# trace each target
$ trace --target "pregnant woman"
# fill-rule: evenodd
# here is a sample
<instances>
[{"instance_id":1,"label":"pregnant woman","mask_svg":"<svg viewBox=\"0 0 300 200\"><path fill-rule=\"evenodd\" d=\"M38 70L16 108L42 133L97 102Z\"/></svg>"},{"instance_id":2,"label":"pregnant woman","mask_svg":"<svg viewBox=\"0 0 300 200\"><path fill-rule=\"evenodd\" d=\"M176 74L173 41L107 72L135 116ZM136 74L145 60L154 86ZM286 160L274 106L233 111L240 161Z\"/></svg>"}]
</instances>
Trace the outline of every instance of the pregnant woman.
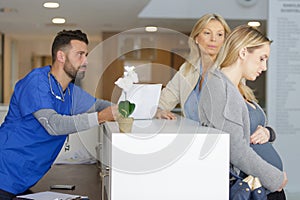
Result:
<instances>
[{"instance_id":1,"label":"pregnant woman","mask_svg":"<svg viewBox=\"0 0 300 200\"><path fill-rule=\"evenodd\" d=\"M252 175L258 177L265 188L269 190L268 199L285 199L283 189L287 183L287 176L283 169L282 163L281 159L272 145L267 141L270 137L270 131L265 127L266 123L266 117L263 111L257 103L253 91L245 84L245 80L254 81L261 73L267 69L267 61L269 57L271 41L255 28L243 25L238 27L229 35L216 60L215 66L216 70L212 71L208 76L207 84L203 89L199 106L199 112L202 125L213 127L221 130L230 134L230 161L231 167L238 175Z\"/></svg>"}]
</instances>

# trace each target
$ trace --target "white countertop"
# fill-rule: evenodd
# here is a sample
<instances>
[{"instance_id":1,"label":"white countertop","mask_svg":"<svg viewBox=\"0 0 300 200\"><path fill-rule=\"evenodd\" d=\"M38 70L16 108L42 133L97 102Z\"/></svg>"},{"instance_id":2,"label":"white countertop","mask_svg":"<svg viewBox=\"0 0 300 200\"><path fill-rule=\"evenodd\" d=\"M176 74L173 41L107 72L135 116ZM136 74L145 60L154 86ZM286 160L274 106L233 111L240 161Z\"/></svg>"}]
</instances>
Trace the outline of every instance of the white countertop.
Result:
<instances>
[{"instance_id":1,"label":"white countertop","mask_svg":"<svg viewBox=\"0 0 300 200\"><path fill-rule=\"evenodd\" d=\"M133 126L132 131L133 135L135 133L145 133L143 134L152 133L150 134L157 133L207 133L208 131L211 133L219 133L220 131L212 128L200 126L199 122L194 121L183 117L182 116L178 116L176 120L155 119L149 120L135 120ZM106 126L107 126L111 133L119 133L119 130L117 122L105 122Z\"/></svg>"},{"instance_id":2,"label":"white countertop","mask_svg":"<svg viewBox=\"0 0 300 200\"><path fill-rule=\"evenodd\" d=\"M215 129L200 126L198 122L194 121L178 116L177 120L164 120L160 119L146 120L135 120L131 133L119 133L117 122L106 122L106 137L104 141L103 155L110 158L103 160L107 166L110 166L108 199L115 200L141 199L146 200L162 200L169 199L176 200L187 199L191 200L206 199L212 199L227 200L229 193L229 183L228 179L229 165L229 135Z\"/></svg>"}]
</instances>

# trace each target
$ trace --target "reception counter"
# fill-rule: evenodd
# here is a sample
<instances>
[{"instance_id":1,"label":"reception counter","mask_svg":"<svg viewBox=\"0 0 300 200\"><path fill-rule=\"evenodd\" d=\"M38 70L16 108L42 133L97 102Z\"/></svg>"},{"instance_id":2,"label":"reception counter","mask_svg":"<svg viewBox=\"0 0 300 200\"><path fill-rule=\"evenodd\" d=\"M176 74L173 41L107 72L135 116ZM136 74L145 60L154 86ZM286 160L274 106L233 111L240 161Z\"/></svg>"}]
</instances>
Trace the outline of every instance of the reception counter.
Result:
<instances>
[{"instance_id":1,"label":"reception counter","mask_svg":"<svg viewBox=\"0 0 300 200\"><path fill-rule=\"evenodd\" d=\"M89 181L93 181L93 186L87 188L90 191L85 191L84 184L78 183L71 180L69 184L76 184L77 190L70 192L88 196L92 199L98 199L100 194L102 200L125 200L132 199L155 200L164 200L168 199L177 200L187 199L189 200L210 199L227 200L229 195L229 183L228 179L229 165L229 134L220 131L212 128L202 127L197 122L178 116L177 120L135 120L133 126L132 133L120 133L117 122L108 122L98 127L95 133L83 134L81 140L84 144L84 146L91 149L89 152L97 157L99 161L99 174L96 166L71 166L75 169L79 169L74 173L82 182ZM51 184L60 184L65 183L64 177L51 176L51 171L36 186L32 188L32 192L37 192L47 190ZM69 170L63 171L65 169L70 169L70 166L55 166L52 171L53 174L58 173L65 173L69 174ZM85 174L80 167L84 167L84 170L91 172L91 168L96 169L96 172L92 172L96 177L95 181L89 177L92 174ZM1 111L5 114L8 108L4 106ZM78 173L78 170L83 172Z\"/></svg>"},{"instance_id":2,"label":"reception counter","mask_svg":"<svg viewBox=\"0 0 300 200\"><path fill-rule=\"evenodd\" d=\"M148 200L173 199L171 200L194 199L210 199L227 200L229 195L229 183L228 179L229 165L229 135L213 128L202 127L196 122L179 116L176 120L135 120L131 133L120 133L116 122L106 122L100 134L100 140L102 145L99 152L99 157L101 165L102 193L102 199L117 200L139 199Z\"/></svg>"}]
</instances>

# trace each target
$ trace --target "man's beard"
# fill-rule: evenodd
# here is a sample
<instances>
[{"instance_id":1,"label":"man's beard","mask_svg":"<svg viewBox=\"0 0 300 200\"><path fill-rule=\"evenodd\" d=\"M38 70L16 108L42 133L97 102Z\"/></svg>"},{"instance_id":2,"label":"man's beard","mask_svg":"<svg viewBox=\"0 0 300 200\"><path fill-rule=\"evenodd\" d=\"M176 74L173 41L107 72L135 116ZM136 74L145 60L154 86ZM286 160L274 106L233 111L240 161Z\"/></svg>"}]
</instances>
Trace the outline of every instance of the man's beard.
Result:
<instances>
[{"instance_id":1,"label":"man's beard","mask_svg":"<svg viewBox=\"0 0 300 200\"><path fill-rule=\"evenodd\" d=\"M76 76L77 81L78 80L82 80L85 76L85 71L78 70L81 68L86 68L86 65L82 65L82 67L81 65L77 71Z\"/></svg>"},{"instance_id":2,"label":"man's beard","mask_svg":"<svg viewBox=\"0 0 300 200\"><path fill-rule=\"evenodd\" d=\"M84 65L80 66L77 70L76 67L74 67L69 61L67 57L65 64L64 65L64 70L67 75L73 80L75 81L78 80L82 80L85 76L85 71L78 70L81 68L85 68L88 66Z\"/></svg>"}]
</instances>

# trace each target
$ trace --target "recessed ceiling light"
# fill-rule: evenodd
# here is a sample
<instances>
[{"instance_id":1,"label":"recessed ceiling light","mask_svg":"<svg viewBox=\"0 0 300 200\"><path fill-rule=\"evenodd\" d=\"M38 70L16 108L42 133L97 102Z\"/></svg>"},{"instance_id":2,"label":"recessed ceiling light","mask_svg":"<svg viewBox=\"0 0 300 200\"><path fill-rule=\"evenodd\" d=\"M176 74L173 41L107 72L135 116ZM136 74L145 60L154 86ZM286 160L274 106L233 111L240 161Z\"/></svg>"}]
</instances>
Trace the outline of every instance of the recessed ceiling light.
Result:
<instances>
[{"instance_id":1,"label":"recessed ceiling light","mask_svg":"<svg viewBox=\"0 0 300 200\"><path fill-rule=\"evenodd\" d=\"M57 24L63 24L67 21L63 18L57 18L59 17L55 18L52 19L52 23Z\"/></svg>"},{"instance_id":2,"label":"recessed ceiling light","mask_svg":"<svg viewBox=\"0 0 300 200\"><path fill-rule=\"evenodd\" d=\"M59 3L53 2L47 2L42 5L46 8L58 8L59 7Z\"/></svg>"},{"instance_id":3,"label":"recessed ceiling light","mask_svg":"<svg viewBox=\"0 0 300 200\"><path fill-rule=\"evenodd\" d=\"M248 25L254 27L259 27L261 25L260 22L256 21L252 21L248 22Z\"/></svg>"},{"instance_id":4,"label":"recessed ceiling light","mask_svg":"<svg viewBox=\"0 0 300 200\"><path fill-rule=\"evenodd\" d=\"M257 2L257 0L237 0L239 4L243 6L248 7L254 6Z\"/></svg>"},{"instance_id":5,"label":"recessed ceiling light","mask_svg":"<svg viewBox=\"0 0 300 200\"><path fill-rule=\"evenodd\" d=\"M145 26L145 31L150 32L155 32L159 29L155 26L147 26L146 28Z\"/></svg>"}]
</instances>

